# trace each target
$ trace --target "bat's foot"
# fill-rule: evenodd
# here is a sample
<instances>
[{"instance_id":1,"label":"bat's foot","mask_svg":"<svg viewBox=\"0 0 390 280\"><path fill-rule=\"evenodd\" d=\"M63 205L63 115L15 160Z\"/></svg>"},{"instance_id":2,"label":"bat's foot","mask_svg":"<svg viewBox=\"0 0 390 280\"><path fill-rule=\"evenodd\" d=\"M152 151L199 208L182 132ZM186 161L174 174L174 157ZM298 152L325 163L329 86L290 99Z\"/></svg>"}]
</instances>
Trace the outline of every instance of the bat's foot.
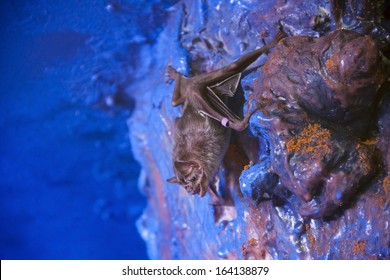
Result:
<instances>
[{"instance_id":1,"label":"bat's foot","mask_svg":"<svg viewBox=\"0 0 390 280\"><path fill-rule=\"evenodd\" d=\"M280 29L273 39L269 44L274 47L279 41L288 36L287 35L283 30L284 29Z\"/></svg>"},{"instance_id":2,"label":"bat's foot","mask_svg":"<svg viewBox=\"0 0 390 280\"><path fill-rule=\"evenodd\" d=\"M170 65L169 65L166 70L166 78L165 82L169 84L170 84L177 79L180 74Z\"/></svg>"},{"instance_id":3,"label":"bat's foot","mask_svg":"<svg viewBox=\"0 0 390 280\"><path fill-rule=\"evenodd\" d=\"M267 53L267 55L269 51L277 45L279 41L288 36L283 30L281 27L280 29L273 39L267 44L263 47L264 51L264 53Z\"/></svg>"}]
</instances>

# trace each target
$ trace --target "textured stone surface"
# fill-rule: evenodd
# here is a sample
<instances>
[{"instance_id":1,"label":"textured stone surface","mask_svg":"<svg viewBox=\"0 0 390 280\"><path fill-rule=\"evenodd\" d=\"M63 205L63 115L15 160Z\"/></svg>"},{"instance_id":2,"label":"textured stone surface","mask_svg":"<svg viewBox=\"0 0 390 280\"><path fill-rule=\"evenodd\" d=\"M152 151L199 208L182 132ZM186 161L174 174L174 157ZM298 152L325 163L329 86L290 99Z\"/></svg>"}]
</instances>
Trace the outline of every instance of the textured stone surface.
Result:
<instances>
[{"instance_id":1,"label":"textured stone surface","mask_svg":"<svg viewBox=\"0 0 390 280\"><path fill-rule=\"evenodd\" d=\"M325 1L264 1L260 4L249 1L180 1L168 9L168 20L156 43L144 47L142 66L131 89L136 99L135 111L129 122L133 150L143 169L139 184L148 198L148 205L138 223L138 227L147 244L150 257L165 259L385 259L389 258L389 139L389 104L388 85L389 71L377 46L386 54L388 47L386 40L386 20L380 25L376 23L385 7L370 1L352 1L342 8ZM230 63L242 54L261 46L275 35L280 22L290 36L267 56L262 56L256 63L258 67L246 72L241 84L244 97L256 103L258 109L251 119L250 129L241 133L233 133L230 145L219 173L220 185L219 192L232 205L211 207L209 197L190 196L183 188L165 182L174 174L171 161L174 121L180 114L180 109L170 106L173 87L164 83L164 69L170 64L183 74L194 75L212 70ZM336 31L341 26L355 31ZM362 9L367 10L364 17L357 17ZM239 111L242 101L232 105Z\"/></svg>"},{"instance_id":2,"label":"textured stone surface","mask_svg":"<svg viewBox=\"0 0 390 280\"><path fill-rule=\"evenodd\" d=\"M374 41L369 36L362 36L352 31L338 30L326 36L315 39L301 36L286 38L271 55L263 68L263 78L255 82L255 98L260 106L257 121L253 118L252 125L266 129L270 139L270 154L272 171L279 176L280 183L288 188L299 201L297 207L301 215L308 217L324 217L333 215L334 211L350 201L355 193L378 172L379 161L375 156L373 118L375 117L371 112L377 107L378 90L385 80L385 71Z\"/></svg>"}]
</instances>

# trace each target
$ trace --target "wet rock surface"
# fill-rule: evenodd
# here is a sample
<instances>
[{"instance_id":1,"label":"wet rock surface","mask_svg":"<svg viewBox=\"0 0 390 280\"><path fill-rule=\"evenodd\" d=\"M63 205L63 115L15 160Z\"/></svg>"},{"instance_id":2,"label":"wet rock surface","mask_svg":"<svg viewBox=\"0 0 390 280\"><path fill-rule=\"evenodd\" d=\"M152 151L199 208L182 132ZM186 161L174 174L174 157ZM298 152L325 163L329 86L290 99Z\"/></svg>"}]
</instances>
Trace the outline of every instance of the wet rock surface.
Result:
<instances>
[{"instance_id":1,"label":"wet rock surface","mask_svg":"<svg viewBox=\"0 0 390 280\"><path fill-rule=\"evenodd\" d=\"M169 18L156 43L144 47L143 67L131 89L135 94L135 111L129 121L133 150L143 169L139 184L148 198L148 205L138 223L139 230L148 245L150 258L176 259L388 259L390 255L388 223L390 219L389 206L389 139L390 135L389 90L389 70L386 55L388 45L385 20L378 21L389 7L369 1L351 1L343 7L324 1L312 1L309 6L302 1L265 1L260 5L252 1L234 1L180 2L167 4ZM257 109L250 122L250 129L241 133L234 133L219 173L218 192L230 203L225 206L211 206L209 197L190 196L184 189L166 182L173 174L171 159L175 118L180 116L180 109L170 105L173 87L164 83L164 69L170 64L184 74L193 75L210 71L231 63L242 54L261 46L275 35L280 23L290 36L282 41L268 56L262 56L251 70L246 72L241 82L243 96L256 104ZM231 105L240 111L242 102L237 101ZM368 10L364 17L358 17L362 8Z\"/></svg>"},{"instance_id":2,"label":"wet rock surface","mask_svg":"<svg viewBox=\"0 0 390 280\"><path fill-rule=\"evenodd\" d=\"M337 30L326 36L315 39L309 37L295 36L285 39L271 55L263 68L264 75L261 80L255 82L255 97L259 106L258 122L253 119L252 123L266 129L270 139L270 154L273 172L279 176L280 183L288 188L299 201L297 206L301 215L305 217L324 217L332 215L338 209L351 200L352 196L378 172L379 160L375 155L375 146L372 142L375 136L373 121L379 94L378 90L384 82L386 70L382 63L374 41L370 37L361 35L353 31Z\"/></svg>"}]
</instances>

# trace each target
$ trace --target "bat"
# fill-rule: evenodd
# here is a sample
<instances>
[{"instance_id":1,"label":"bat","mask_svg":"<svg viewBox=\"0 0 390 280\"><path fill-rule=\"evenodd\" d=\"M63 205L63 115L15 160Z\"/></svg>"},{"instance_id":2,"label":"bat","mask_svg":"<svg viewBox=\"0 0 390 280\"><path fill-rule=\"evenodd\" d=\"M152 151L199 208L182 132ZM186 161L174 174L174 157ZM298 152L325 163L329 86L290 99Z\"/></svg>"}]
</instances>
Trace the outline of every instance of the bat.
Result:
<instances>
[{"instance_id":1,"label":"bat","mask_svg":"<svg viewBox=\"0 0 390 280\"><path fill-rule=\"evenodd\" d=\"M248 126L252 105L250 101L245 115L242 119L229 109L224 100L228 97L233 97L240 83L242 72L260 56L270 50L286 35L283 31L279 31L273 40L261 48L248 53L232 63L217 70L192 77L185 77L170 66L167 69L167 82L175 80L175 85L172 100L172 106L183 105L182 116L175 120L175 128L173 152L172 158L175 176L166 181L181 185L190 195L198 194L201 198L208 192L212 200L212 204L223 204L222 200L211 186L229 144L230 134L230 128L240 132Z\"/></svg>"}]
</instances>

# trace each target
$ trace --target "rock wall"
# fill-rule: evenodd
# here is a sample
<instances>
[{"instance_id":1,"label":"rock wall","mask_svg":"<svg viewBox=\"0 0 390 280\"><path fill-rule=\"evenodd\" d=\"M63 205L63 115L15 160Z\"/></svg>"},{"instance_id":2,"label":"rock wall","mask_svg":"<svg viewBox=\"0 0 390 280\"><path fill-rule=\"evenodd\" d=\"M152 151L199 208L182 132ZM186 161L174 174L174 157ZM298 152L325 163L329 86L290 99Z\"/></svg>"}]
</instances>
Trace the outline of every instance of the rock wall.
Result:
<instances>
[{"instance_id":1,"label":"rock wall","mask_svg":"<svg viewBox=\"0 0 390 280\"><path fill-rule=\"evenodd\" d=\"M133 151L142 168L139 184L148 199L148 205L138 223L138 228L148 247L149 256L153 259L390 259L389 162L390 115L389 106L389 68L386 56L389 52L388 5L378 1L350 1L344 6L335 5L339 1L276 1L199 1L164 2L168 19L156 42L143 47L140 67L131 88L136 100L135 110L129 121ZM166 66L171 65L180 72L189 76L210 71L231 63L242 54L259 47L273 38L280 26L289 34L269 55L263 55L244 75L241 92L245 99L255 103L257 108L246 131L233 134L229 148L219 172L220 186L218 191L230 204L223 206L212 206L210 197L189 196L183 188L166 182L173 174L171 159L175 118L180 116L180 108L171 107L173 86L164 82ZM244 100L236 99L232 107L240 111Z\"/></svg>"}]
</instances>

